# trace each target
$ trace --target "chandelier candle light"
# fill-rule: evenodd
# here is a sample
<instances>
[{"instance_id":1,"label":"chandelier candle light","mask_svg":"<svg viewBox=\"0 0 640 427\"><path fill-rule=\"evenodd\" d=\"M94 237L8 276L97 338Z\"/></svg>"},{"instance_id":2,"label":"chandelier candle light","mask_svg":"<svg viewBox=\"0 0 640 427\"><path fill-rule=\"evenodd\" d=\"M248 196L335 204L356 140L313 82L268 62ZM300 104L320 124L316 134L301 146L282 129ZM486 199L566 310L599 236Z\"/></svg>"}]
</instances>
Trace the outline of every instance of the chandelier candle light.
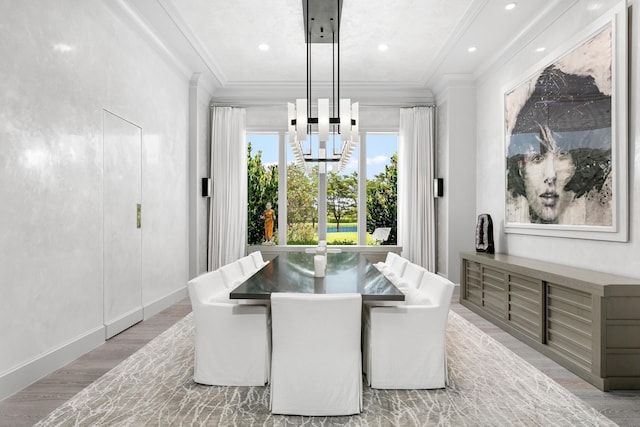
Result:
<instances>
[{"instance_id":1,"label":"chandelier candle light","mask_svg":"<svg viewBox=\"0 0 640 427\"><path fill-rule=\"evenodd\" d=\"M348 163L351 155L359 141L359 103L351 104L351 99L340 99L340 25L342 0L302 0L307 54L307 99L297 99L295 104L288 102L288 122L289 140L298 166L303 167L310 171L312 163L317 163L320 175L327 172L327 163L332 163L334 172L342 171ZM317 102L317 117L312 117L311 48L312 43L332 43L332 100L330 117L330 99L320 97ZM316 130L318 142L317 155L312 149L311 133ZM332 150L327 149L331 134ZM340 134L339 141L335 134Z\"/></svg>"}]
</instances>

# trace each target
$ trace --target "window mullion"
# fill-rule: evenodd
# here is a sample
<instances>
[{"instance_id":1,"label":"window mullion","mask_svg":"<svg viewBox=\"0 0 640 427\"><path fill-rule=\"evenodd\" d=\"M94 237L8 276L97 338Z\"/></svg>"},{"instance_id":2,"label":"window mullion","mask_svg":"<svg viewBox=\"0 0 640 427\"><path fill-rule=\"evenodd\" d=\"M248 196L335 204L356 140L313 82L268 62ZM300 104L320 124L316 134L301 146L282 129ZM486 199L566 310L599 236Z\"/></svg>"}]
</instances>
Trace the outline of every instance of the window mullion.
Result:
<instances>
[{"instance_id":1,"label":"window mullion","mask_svg":"<svg viewBox=\"0 0 640 427\"><path fill-rule=\"evenodd\" d=\"M358 186L357 209L357 213L358 245L366 245L366 222L367 218L366 189L367 178L366 163L367 152L366 147L366 132L361 131L359 148L358 153Z\"/></svg>"}]
</instances>

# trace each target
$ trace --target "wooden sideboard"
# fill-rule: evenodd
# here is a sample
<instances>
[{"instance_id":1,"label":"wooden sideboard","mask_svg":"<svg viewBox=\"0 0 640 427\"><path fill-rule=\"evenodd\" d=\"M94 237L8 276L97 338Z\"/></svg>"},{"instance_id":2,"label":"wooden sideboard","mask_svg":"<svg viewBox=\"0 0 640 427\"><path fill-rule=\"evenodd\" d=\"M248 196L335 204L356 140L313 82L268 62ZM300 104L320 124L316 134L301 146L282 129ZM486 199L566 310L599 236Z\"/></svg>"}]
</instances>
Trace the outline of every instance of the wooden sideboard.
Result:
<instances>
[{"instance_id":1,"label":"wooden sideboard","mask_svg":"<svg viewBox=\"0 0 640 427\"><path fill-rule=\"evenodd\" d=\"M461 253L460 303L482 316L604 391L616 389L640 389L640 280L503 254Z\"/></svg>"}]
</instances>

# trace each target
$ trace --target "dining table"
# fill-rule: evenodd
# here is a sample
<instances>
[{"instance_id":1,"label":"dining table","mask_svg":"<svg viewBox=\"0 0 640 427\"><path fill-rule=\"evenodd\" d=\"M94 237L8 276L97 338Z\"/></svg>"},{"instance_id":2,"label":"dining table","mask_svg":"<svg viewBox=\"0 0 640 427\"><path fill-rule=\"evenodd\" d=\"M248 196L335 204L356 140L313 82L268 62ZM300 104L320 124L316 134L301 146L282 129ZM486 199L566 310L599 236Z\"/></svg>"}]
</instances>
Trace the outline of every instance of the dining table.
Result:
<instances>
[{"instance_id":1,"label":"dining table","mask_svg":"<svg viewBox=\"0 0 640 427\"><path fill-rule=\"evenodd\" d=\"M404 294L377 269L362 253L350 252L326 253L326 268L322 278L315 275L314 253L298 252L282 252L230 292L230 299L268 300L274 292L312 293L319 294L358 293L362 295L363 301L380 301L399 302L404 301Z\"/></svg>"}]
</instances>

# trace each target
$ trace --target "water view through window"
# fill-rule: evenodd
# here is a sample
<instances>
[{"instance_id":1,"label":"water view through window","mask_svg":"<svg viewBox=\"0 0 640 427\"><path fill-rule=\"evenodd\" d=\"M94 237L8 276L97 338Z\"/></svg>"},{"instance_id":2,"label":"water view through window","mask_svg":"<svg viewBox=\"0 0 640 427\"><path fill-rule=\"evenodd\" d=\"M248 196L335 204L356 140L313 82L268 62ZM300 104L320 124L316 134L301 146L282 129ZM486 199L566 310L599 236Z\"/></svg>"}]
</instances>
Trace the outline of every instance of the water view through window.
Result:
<instances>
[{"instance_id":1,"label":"water view through window","mask_svg":"<svg viewBox=\"0 0 640 427\"><path fill-rule=\"evenodd\" d=\"M391 134L367 134L366 144L367 156L366 206L367 212L367 244L380 244L397 245L397 154L398 142L397 133ZM387 240L372 240L371 235L378 228L390 228L388 235L382 233Z\"/></svg>"}]
</instances>

